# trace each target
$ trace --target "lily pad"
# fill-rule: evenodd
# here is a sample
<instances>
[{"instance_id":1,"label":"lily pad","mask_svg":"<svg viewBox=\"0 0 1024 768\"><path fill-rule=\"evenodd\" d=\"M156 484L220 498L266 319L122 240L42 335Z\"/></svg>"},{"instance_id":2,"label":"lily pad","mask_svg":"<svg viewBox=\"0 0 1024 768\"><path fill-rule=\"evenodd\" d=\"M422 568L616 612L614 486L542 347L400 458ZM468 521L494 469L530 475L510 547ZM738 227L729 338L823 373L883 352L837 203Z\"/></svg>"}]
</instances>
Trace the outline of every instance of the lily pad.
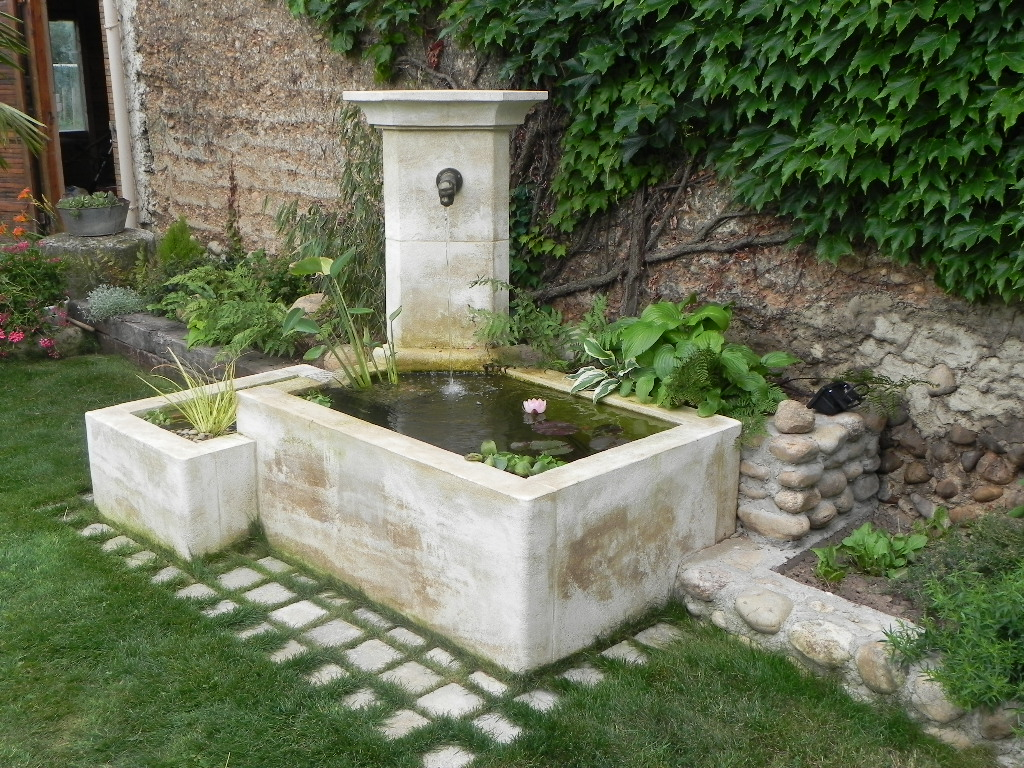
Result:
<instances>
[{"instance_id":1,"label":"lily pad","mask_svg":"<svg viewBox=\"0 0 1024 768\"><path fill-rule=\"evenodd\" d=\"M512 443L511 448L516 451L528 451L541 453L545 453L551 456L565 455L572 452L573 448L566 442L559 440L536 440L538 441L520 442Z\"/></svg>"},{"instance_id":2,"label":"lily pad","mask_svg":"<svg viewBox=\"0 0 1024 768\"><path fill-rule=\"evenodd\" d=\"M553 421L548 421L539 421L531 425L533 431L543 435L552 436L572 435L579 431L579 427L569 422Z\"/></svg>"}]
</instances>

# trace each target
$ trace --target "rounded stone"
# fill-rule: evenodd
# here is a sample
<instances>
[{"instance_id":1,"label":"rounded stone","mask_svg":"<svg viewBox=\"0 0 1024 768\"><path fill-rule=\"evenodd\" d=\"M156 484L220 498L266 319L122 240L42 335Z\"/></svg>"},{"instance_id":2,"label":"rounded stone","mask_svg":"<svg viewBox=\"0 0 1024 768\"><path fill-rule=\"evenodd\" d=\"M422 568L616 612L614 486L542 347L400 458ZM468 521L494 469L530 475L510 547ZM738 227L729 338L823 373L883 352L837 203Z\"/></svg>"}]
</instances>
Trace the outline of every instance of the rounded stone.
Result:
<instances>
[{"instance_id":1,"label":"rounded stone","mask_svg":"<svg viewBox=\"0 0 1024 768\"><path fill-rule=\"evenodd\" d=\"M1009 738L1014 735L1015 730L1024 728L1024 709L1018 702L1006 702L991 710L984 713L979 720L979 726L981 733L985 738L993 740L1000 740Z\"/></svg>"},{"instance_id":2,"label":"rounded stone","mask_svg":"<svg viewBox=\"0 0 1024 768\"><path fill-rule=\"evenodd\" d=\"M796 400L783 400L778 406L774 419L776 429L783 434L802 434L812 432L815 422L815 412Z\"/></svg>"},{"instance_id":3,"label":"rounded stone","mask_svg":"<svg viewBox=\"0 0 1024 768\"><path fill-rule=\"evenodd\" d=\"M847 480L851 482L864 474L864 470L863 463L859 460L855 460L844 464L842 470Z\"/></svg>"},{"instance_id":4,"label":"rounded stone","mask_svg":"<svg viewBox=\"0 0 1024 768\"><path fill-rule=\"evenodd\" d=\"M814 488L802 490L783 490L776 494L773 499L778 508L793 515L805 512L816 506L821 500L821 494Z\"/></svg>"},{"instance_id":5,"label":"rounded stone","mask_svg":"<svg viewBox=\"0 0 1024 768\"><path fill-rule=\"evenodd\" d=\"M817 484L817 488L823 498L828 498L839 495L848 487L848 481L844 472L835 468L824 472Z\"/></svg>"},{"instance_id":6,"label":"rounded stone","mask_svg":"<svg viewBox=\"0 0 1024 768\"><path fill-rule=\"evenodd\" d=\"M888 474L893 472L903 466L904 461L895 451L885 451L882 455L881 462L877 472L884 474Z\"/></svg>"},{"instance_id":7,"label":"rounded stone","mask_svg":"<svg viewBox=\"0 0 1024 768\"><path fill-rule=\"evenodd\" d=\"M949 519L951 523L957 525L978 519L986 514L986 508L978 504L967 504L955 507L949 510Z\"/></svg>"},{"instance_id":8,"label":"rounded stone","mask_svg":"<svg viewBox=\"0 0 1024 768\"><path fill-rule=\"evenodd\" d=\"M741 505L738 509L738 516L748 530L769 538L790 541L800 539L810 531L810 524L807 516L772 512L748 505Z\"/></svg>"},{"instance_id":9,"label":"rounded stone","mask_svg":"<svg viewBox=\"0 0 1024 768\"><path fill-rule=\"evenodd\" d=\"M785 596L764 588L755 587L744 591L736 597L735 605L736 611L747 624L757 631L766 634L774 634L778 632L794 607L792 600Z\"/></svg>"},{"instance_id":10,"label":"rounded stone","mask_svg":"<svg viewBox=\"0 0 1024 768\"><path fill-rule=\"evenodd\" d=\"M929 458L931 461L943 464L954 461L956 457L956 452L953 446L949 443L942 441L938 441L931 444L929 448Z\"/></svg>"},{"instance_id":11,"label":"rounded stone","mask_svg":"<svg viewBox=\"0 0 1024 768\"><path fill-rule=\"evenodd\" d=\"M998 486L988 485L977 487L972 494L972 498L977 502L982 503L993 501L999 498L1003 495L1003 488Z\"/></svg>"},{"instance_id":12,"label":"rounded stone","mask_svg":"<svg viewBox=\"0 0 1024 768\"><path fill-rule=\"evenodd\" d=\"M768 444L768 449L771 454L781 460L793 464L807 463L817 457L819 451L817 443L808 436L794 435L779 435L773 437Z\"/></svg>"},{"instance_id":13,"label":"rounded stone","mask_svg":"<svg viewBox=\"0 0 1024 768\"><path fill-rule=\"evenodd\" d=\"M855 654L855 662L859 673L866 686L873 691L883 694L890 694L896 692L905 683L905 676L899 666L893 663L888 644L880 641L864 643L857 650Z\"/></svg>"},{"instance_id":14,"label":"rounded stone","mask_svg":"<svg viewBox=\"0 0 1024 768\"><path fill-rule=\"evenodd\" d=\"M845 427L840 424L831 424L820 427L813 432L813 437L821 452L828 454L832 454L838 451L846 442L850 437L850 433Z\"/></svg>"},{"instance_id":15,"label":"rounded stone","mask_svg":"<svg viewBox=\"0 0 1024 768\"><path fill-rule=\"evenodd\" d=\"M947 439L955 445L966 446L973 445L977 438L977 433L960 425L953 425L949 430L947 434Z\"/></svg>"},{"instance_id":16,"label":"rounded stone","mask_svg":"<svg viewBox=\"0 0 1024 768\"><path fill-rule=\"evenodd\" d=\"M728 631L729 628L727 616L722 610L715 610L711 615L710 619L713 624L720 629Z\"/></svg>"},{"instance_id":17,"label":"rounded stone","mask_svg":"<svg viewBox=\"0 0 1024 768\"><path fill-rule=\"evenodd\" d=\"M856 440L862 437L866 432L867 428L866 419L862 414L855 412L845 412L832 417L834 423L844 428L848 432L849 439Z\"/></svg>"},{"instance_id":18,"label":"rounded stone","mask_svg":"<svg viewBox=\"0 0 1024 768\"><path fill-rule=\"evenodd\" d=\"M983 454L983 452L979 450L970 450L963 453L960 458L961 467L967 472L972 472L976 467Z\"/></svg>"},{"instance_id":19,"label":"rounded stone","mask_svg":"<svg viewBox=\"0 0 1024 768\"><path fill-rule=\"evenodd\" d=\"M865 474L858 478L852 483L851 487L853 495L856 501L864 501L876 495L879 489L879 480L876 474Z\"/></svg>"},{"instance_id":20,"label":"rounded stone","mask_svg":"<svg viewBox=\"0 0 1024 768\"><path fill-rule=\"evenodd\" d=\"M789 630L788 639L792 646L809 660L828 668L837 668L846 663L851 657L849 648L854 638L852 633L830 622L818 620L795 623Z\"/></svg>"},{"instance_id":21,"label":"rounded stone","mask_svg":"<svg viewBox=\"0 0 1024 768\"><path fill-rule=\"evenodd\" d=\"M904 481L909 484L918 484L926 482L931 479L931 475L926 466L921 462L916 461L907 465L904 474Z\"/></svg>"},{"instance_id":22,"label":"rounded stone","mask_svg":"<svg viewBox=\"0 0 1024 768\"><path fill-rule=\"evenodd\" d=\"M982 456L977 465L976 470L986 481L1000 485L1005 485L1011 482L1015 476L1014 470L1004 458L991 451Z\"/></svg>"},{"instance_id":23,"label":"rounded stone","mask_svg":"<svg viewBox=\"0 0 1024 768\"><path fill-rule=\"evenodd\" d=\"M791 489L804 489L815 485L822 476L824 469L822 465L818 463L810 464L800 465L793 469L781 472L778 477L778 481L783 487Z\"/></svg>"},{"instance_id":24,"label":"rounded stone","mask_svg":"<svg viewBox=\"0 0 1024 768\"><path fill-rule=\"evenodd\" d=\"M719 591L730 583L732 577L728 572L721 569L710 567L695 566L683 570L678 577L678 587L686 594L699 600L710 601Z\"/></svg>"},{"instance_id":25,"label":"rounded stone","mask_svg":"<svg viewBox=\"0 0 1024 768\"><path fill-rule=\"evenodd\" d=\"M926 519L932 519L935 513L936 505L933 501L916 493L910 493L909 500L917 514Z\"/></svg>"},{"instance_id":26,"label":"rounded stone","mask_svg":"<svg viewBox=\"0 0 1024 768\"><path fill-rule=\"evenodd\" d=\"M769 468L744 459L740 464L740 473L745 476L760 480L765 480L770 477L771 473Z\"/></svg>"},{"instance_id":27,"label":"rounded stone","mask_svg":"<svg viewBox=\"0 0 1024 768\"><path fill-rule=\"evenodd\" d=\"M917 710L931 721L942 724L948 723L960 718L966 711L949 700L941 684L929 677L924 673L918 673L910 683L910 698L913 705Z\"/></svg>"},{"instance_id":28,"label":"rounded stone","mask_svg":"<svg viewBox=\"0 0 1024 768\"><path fill-rule=\"evenodd\" d=\"M301 296L294 301L291 308L302 308L307 314L311 316L321 309L327 298L326 293L314 293Z\"/></svg>"},{"instance_id":29,"label":"rounded stone","mask_svg":"<svg viewBox=\"0 0 1024 768\"><path fill-rule=\"evenodd\" d=\"M957 495L960 491L959 484L953 478L946 478L937 482L934 489L936 494L943 499L948 499Z\"/></svg>"},{"instance_id":30,"label":"rounded stone","mask_svg":"<svg viewBox=\"0 0 1024 768\"><path fill-rule=\"evenodd\" d=\"M881 460L879 455L877 453L867 456L861 460L861 466L864 472L877 472L881 464Z\"/></svg>"},{"instance_id":31,"label":"rounded stone","mask_svg":"<svg viewBox=\"0 0 1024 768\"><path fill-rule=\"evenodd\" d=\"M950 367L944 364L938 364L930 370L926 378L929 385L928 394L933 397L950 394L957 389L956 378L954 373Z\"/></svg>"},{"instance_id":32,"label":"rounded stone","mask_svg":"<svg viewBox=\"0 0 1024 768\"><path fill-rule=\"evenodd\" d=\"M854 495L851 488L847 487L841 494L831 499L830 500L840 514L848 512L852 509L855 503Z\"/></svg>"},{"instance_id":33,"label":"rounded stone","mask_svg":"<svg viewBox=\"0 0 1024 768\"><path fill-rule=\"evenodd\" d=\"M1020 445L1009 448L1006 454L1006 459L1012 464L1019 469L1024 468L1024 445Z\"/></svg>"},{"instance_id":34,"label":"rounded stone","mask_svg":"<svg viewBox=\"0 0 1024 768\"><path fill-rule=\"evenodd\" d=\"M828 525L837 516L838 511L834 503L827 501L823 501L807 514L810 525L812 529L819 529Z\"/></svg>"},{"instance_id":35,"label":"rounded stone","mask_svg":"<svg viewBox=\"0 0 1024 768\"><path fill-rule=\"evenodd\" d=\"M741 496L754 500L760 500L768 497L769 493L764 488L757 486L753 486L747 483L741 483L739 487L739 492Z\"/></svg>"},{"instance_id":36,"label":"rounded stone","mask_svg":"<svg viewBox=\"0 0 1024 768\"><path fill-rule=\"evenodd\" d=\"M888 422L886 415L879 411L872 409L867 412L863 417L865 426L868 431L877 434L882 432L885 428Z\"/></svg>"}]
</instances>

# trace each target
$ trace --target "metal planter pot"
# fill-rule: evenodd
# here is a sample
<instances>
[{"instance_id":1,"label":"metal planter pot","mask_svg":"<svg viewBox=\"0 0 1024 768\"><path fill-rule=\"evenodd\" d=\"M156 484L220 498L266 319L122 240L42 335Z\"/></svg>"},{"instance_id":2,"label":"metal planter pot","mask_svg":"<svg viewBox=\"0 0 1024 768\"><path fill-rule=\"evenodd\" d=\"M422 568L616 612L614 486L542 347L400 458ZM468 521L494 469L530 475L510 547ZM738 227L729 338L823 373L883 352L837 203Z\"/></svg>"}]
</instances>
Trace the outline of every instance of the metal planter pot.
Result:
<instances>
[{"instance_id":1,"label":"metal planter pot","mask_svg":"<svg viewBox=\"0 0 1024 768\"><path fill-rule=\"evenodd\" d=\"M66 232L71 235L90 237L112 235L124 231L130 203L127 199L120 198L118 205L100 208L90 208L72 209L56 208Z\"/></svg>"}]
</instances>

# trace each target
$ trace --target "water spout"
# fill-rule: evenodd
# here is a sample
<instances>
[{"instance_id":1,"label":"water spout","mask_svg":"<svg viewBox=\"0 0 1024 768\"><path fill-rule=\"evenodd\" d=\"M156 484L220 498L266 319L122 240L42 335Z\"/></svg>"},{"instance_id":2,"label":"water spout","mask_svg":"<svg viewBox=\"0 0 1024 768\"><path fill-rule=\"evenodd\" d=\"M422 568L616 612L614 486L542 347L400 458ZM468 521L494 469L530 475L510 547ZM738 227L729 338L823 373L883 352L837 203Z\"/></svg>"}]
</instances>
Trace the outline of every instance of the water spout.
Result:
<instances>
[{"instance_id":1,"label":"water spout","mask_svg":"<svg viewBox=\"0 0 1024 768\"><path fill-rule=\"evenodd\" d=\"M436 184L438 191L441 205L447 207L453 204L456 193L461 189L463 181L461 173L457 170L452 168L446 168L439 172L436 178Z\"/></svg>"}]
</instances>

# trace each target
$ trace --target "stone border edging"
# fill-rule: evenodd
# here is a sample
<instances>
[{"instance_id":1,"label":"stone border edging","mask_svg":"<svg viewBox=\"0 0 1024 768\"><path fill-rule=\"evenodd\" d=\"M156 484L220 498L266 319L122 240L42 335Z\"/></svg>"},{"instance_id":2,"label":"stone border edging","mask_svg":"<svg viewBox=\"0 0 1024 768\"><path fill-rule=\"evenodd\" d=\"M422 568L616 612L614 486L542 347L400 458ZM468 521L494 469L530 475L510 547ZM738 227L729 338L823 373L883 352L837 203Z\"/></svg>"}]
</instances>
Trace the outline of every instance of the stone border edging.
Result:
<instances>
[{"instance_id":1,"label":"stone border edging","mask_svg":"<svg viewBox=\"0 0 1024 768\"><path fill-rule=\"evenodd\" d=\"M981 707L967 712L948 700L940 684L928 677L928 664L914 664L905 670L889 656L884 631L910 623L792 580L772 570L790 558L794 551L755 542L741 536L725 541L684 561L677 579L677 595L691 615L708 621L751 645L785 655L802 668L820 675L835 675L854 698L869 701L889 701L899 705L929 733L960 748L980 743L989 746L1007 768L1024 764L1024 736L1013 737L1013 728L1024 728L1024 709L1004 705L988 712Z\"/></svg>"}]
</instances>

